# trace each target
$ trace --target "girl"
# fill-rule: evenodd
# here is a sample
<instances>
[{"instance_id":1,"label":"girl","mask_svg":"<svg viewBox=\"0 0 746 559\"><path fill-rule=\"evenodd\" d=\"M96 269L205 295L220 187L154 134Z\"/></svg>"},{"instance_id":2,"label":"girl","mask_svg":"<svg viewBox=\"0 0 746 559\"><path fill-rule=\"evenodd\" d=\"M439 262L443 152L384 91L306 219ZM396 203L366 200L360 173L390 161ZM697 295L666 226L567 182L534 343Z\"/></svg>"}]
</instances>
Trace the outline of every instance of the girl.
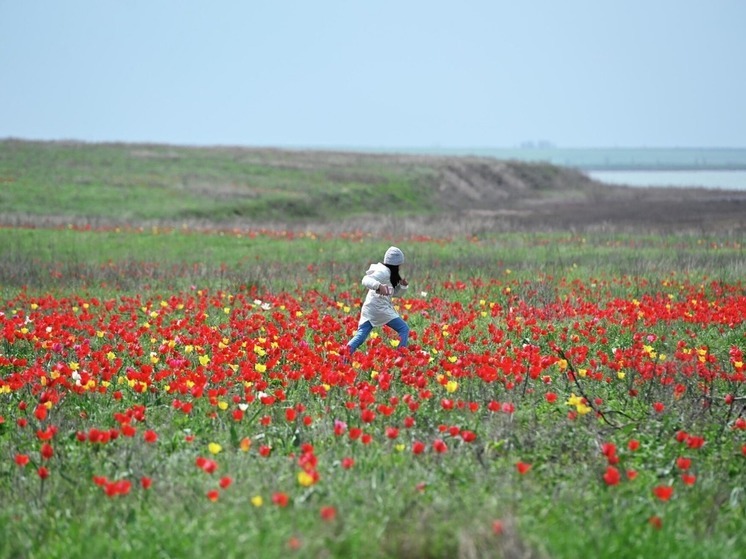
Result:
<instances>
[{"instance_id":1,"label":"girl","mask_svg":"<svg viewBox=\"0 0 746 559\"><path fill-rule=\"evenodd\" d=\"M401 250L394 246L390 246L386 251L382 263L371 264L362 280L362 285L369 290L362 307L357 331L347 345L347 350L351 356L368 337L373 328L385 325L391 328L398 334L400 342L398 347L406 347L408 342L409 327L393 307L392 296L400 296L408 287L408 281L399 275L399 267L404 261L404 256Z\"/></svg>"}]
</instances>

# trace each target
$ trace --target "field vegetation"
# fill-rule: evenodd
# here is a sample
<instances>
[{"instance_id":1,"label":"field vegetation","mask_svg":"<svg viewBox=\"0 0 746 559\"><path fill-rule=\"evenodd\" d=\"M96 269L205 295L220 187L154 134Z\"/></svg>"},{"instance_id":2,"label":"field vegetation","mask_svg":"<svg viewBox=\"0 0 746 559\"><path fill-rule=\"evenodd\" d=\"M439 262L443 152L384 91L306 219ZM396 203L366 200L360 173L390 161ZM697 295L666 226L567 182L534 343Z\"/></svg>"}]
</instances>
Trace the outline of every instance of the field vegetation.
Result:
<instances>
[{"instance_id":1,"label":"field vegetation","mask_svg":"<svg viewBox=\"0 0 746 559\"><path fill-rule=\"evenodd\" d=\"M489 227L492 220L542 199L603 199L596 184L560 168L481 161L406 159L404 168L391 157L342 156L344 171L329 172L330 157L275 152L150 146L90 146L4 142L0 151L3 226L0 236L0 557L107 557L616 558L739 558L746 546L746 435L744 241L739 225L663 232L652 222L635 232L623 227ZM359 278L391 243L403 248L410 291L397 307L412 328L411 346L399 349L391 332L378 331L349 362L339 353L355 329L364 292ZM479 192L484 220L442 197L458 185L462 193ZM403 209L382 219L347 189L375 196L382 207ZM282 205L300 197L307 206L301 213Z\"/></svg>"}]
</instances>

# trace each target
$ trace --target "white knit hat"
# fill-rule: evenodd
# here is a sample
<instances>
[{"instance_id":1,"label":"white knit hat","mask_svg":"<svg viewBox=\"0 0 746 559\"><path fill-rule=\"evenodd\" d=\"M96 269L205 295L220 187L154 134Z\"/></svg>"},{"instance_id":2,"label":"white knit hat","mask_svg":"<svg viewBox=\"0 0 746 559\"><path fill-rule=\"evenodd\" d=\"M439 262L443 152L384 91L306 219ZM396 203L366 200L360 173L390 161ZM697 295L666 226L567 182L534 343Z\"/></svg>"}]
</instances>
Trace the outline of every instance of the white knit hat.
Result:
<instances>
[{"instance_id":1,"label":"white knit hat","mask_svg":"<svg viewBox=\"0 0 746 559\"><path fill-rule=\"evenodd\" d=\"M398 266L404 262L404 256L402 251L398 248L394 246L390 246L387 250L384 257L384 264L386 264Z\"/></svg>"}]
</instances>

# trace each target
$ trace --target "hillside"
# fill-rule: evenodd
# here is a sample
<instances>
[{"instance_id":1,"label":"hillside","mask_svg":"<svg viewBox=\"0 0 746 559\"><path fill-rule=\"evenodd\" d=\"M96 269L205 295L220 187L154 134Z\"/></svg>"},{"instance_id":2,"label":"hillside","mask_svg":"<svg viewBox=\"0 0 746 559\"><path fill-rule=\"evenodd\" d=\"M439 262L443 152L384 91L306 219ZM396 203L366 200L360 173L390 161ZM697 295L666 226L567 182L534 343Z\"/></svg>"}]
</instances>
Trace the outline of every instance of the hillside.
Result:
<instances>
[{"instance_id":1,"label":"hillside","mask_svg":"<svg viewBox=\"0 0 746 559\"><path fill-rule=\"evenodd\" d=\"M746 230L746 193L697 189L647 189L615 187L594 182L580 172L554 165L475 157L378 154L227 147L190 147L136 144L90 144L70 142L32 142L9 140L0 141L0 222L4 225L62 225L72 223L102 226L155 224L245 228L282 227L290 229L383 232L394 230L416 234L459 233L518 230L606 230L723 232L742 233Z\"/></svg>"}]
</instances>

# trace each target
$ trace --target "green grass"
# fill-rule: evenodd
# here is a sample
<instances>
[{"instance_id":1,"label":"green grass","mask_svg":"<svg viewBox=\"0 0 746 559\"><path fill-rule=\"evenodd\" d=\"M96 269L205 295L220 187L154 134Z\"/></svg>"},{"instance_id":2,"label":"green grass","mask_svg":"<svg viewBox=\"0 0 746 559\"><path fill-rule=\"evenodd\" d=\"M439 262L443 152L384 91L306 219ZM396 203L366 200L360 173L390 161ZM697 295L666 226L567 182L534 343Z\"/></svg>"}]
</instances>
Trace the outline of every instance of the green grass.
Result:
<instances>
[{"instance_id":1,"label":"green grass","mask_svg":"<svg viewBox=\"0 0 746 559\"><path fill-rule=\"evenodd\" d=\"M251 233L219 230L200 232L184 229L106 229L102 230L5 228L0 231L4 242L0 246L0 284L10 287L95 287L107 282L111 287L134 289L146 287L193 284L227 286L247 283L276 291L306 284L311 265L315 274L334 284L357 283L359 274L372 262L378 260L392 240L382 240L366 235L337 237L266 232ZM546 276L563 276L570 283L574 277L613 276L642 276L662 273L699 274L712 280L735 281L746 275L746 261L743 243L686 236L627 237L604 234L582 237L565 234L515 234L492 234L483 238L457 238L428 242L412 239L400 239L407 253L406 274L416 278L424 291L445 280L457 282L476 277L535 278L537 271Z\"/></svg>"},{"instance_id":2,"label":"green grass","mask_svg":"<svg viewBox=\"0 0 746 559\"><path fill-rule=\"evenodd\" d=\"M341 417L354 426L358 412L344 407L346 389L339 385L324 399L310 396L311 381L300 380L286 387L288 402L302 401L316 421L308 430L285 423L281 407L266 408L235 429L227 411L208 419L215 407L202 397L189 419L174 410L162 388L140 395L121 382L122 401L105 394L69 394L52 410L63 435L54 441L53 476L41 485L32 468L22 473L13 463L14 452L37 453L33 432L15 429L20 402L39 398L30 390L0 396L1 489L9 497L0 511L0 557L119 557L372 557L500 557L699 558L734 557L744 541L744 462L733 443L719 431L727 411L720 406L704 417L697 399L676 403L665 386L655 386L644 402L628 402L623 385L584 384L587 391L639 420L620 430L591 419L568 424L564 403L551 408L542 399L546 386L538 379L526 393L464 378L457 396L485 404L492 399L518 403L515 415L441 411L438 397L422 403L415 428L398 439L407 446L401 452L381 432L384 424L399 425L410 412L404 407L375 427L376 441L367 446L330 436L332 418ZM230 330L222 306L249 317L247 286L254 282L261 297L293 292L305 316L320 312L340 322L349 318L337 307L310 299L316 291L346 303L359 294L359 277L369 261L378 258L390 241L270 234L199 233L179 230L107 231L3 229L3 312L30 312L30 302L51 292L72 298L64 308L99 299L123 306L128 292L139 302L121 315L138 335L124 345L77 326L69 316L60 322L68 354L48 353L46 371L59 361L73 361L78 341L90 339L95 352L112 342L123 355L132 344L157 353L165 337L201 331L240 340L256 340L257 332ZM392 238L407 253L407 272L416 288L444 301L426 316L413 312L408 321L417 333L467 325L447 346L448 352L463 356L521 346L532 329L507 324L509 309L530 306L523 319L556 330L533 340L549 355L549 343L590 328L592 317L569 313L553 321L540 317L544 310L561 304L600 303L664 292L680 298L681 282L702 282L702 297L714 295L720 280L736 284L743 276L742 246L718 239L507 234L478 240L420 241ZM684 320L638 327L641 333L657 335L669 354L680 337L696 347L704 346L725 362L730 345L743 346L744 326L700 328L689 338ZM155 447L137 438L91 449L75 441L75 431L114 425L112 415L135 405L147 406L147 421L138 429L154 428L161 437ZM650 494L650 487L679 481L671 464L682 451L671 435L683 425L706 437L709 445L696 453L697 485L689 490L677 485L676 500L659 504ZM200 315L177 311L158 330L136 331L148 315L145 303L194 297L190 284L219 290ZM442 424L477 430L479 443L469 447L449 438L450 451L444 458L429 452L416 460L409 451L410 438L433 438ZM624 467L639 470L637 481L608 489L599 480L605 465L597 444L610 439L618 444ZM103 474L116 479L155 475L156 489L109 500L89 480ZM299 441L313 441L324 482L305 490L297 488L295 460ZM594 343L591 354L633 346L632 332L611 320L602 320L609 341ZM211 440L223 444L219 474L210 478L194 467L194 455L204 455ZM38 356L30 342L5 342L1 353L32 361ZM268 502L273 490L292 487L293 505L281 509ZM204 495L226 473L234 484L213 504ZM661 398L675 411L661 420L649 416L649 403ZM336 506L339 518L331 523L320 520L317 509L328 502ZM249 454L236 449L240 436L260 434ZM551 387L564 398L577 389L559 378ZM343 342L344 333L303 332L310 345L316 335ZM272 459L259 458L255 447L265 441L274 447ZM518 475L513 464L520 458L534 465L528 476ZM486 339L490 325L505 331L503 343ZM624 443L633 436L642 442L637 454L625 452ZM133 352L123 365L138 371L145 362ZM496 317L478 315L491 302L505 310ZM276 308L273 320L289 321L295 310ZM353 456L357 466L348 472L339 466L342 456ZM652 514L661 514L664 526L658 531L647 523ZM384 399L410 391L394 382ZM385 371L385 359L360 372ZM258 426L258 415L273 417L266 429ZM505 524L499 537L490 528L496 519ZM262 508L250 504L256 494L266 499ZM296 552L288 547L296 536L301 547ZM31 263L46 273L33 277ZM186 431L197 438L192 444L184 441Z\"/></svg>"},{"instance_id":3,"label":"green grass","mask_svg":"<svg viewBox=\"0 0 746 559\"><path fill-rule=\"evenodd\" d=\"M7 140L0 143L0 208L6 213L140 221L145 220L207 220L218 222L242 218L265 222L276 220L320 219L369 213L371 209L393 215L426 213L435 209L428 197L426 185L433 171L423 168L350 158L315 160L289 152L108 144L84 144L17 142Z\"/></svg>"}]
</instances>

